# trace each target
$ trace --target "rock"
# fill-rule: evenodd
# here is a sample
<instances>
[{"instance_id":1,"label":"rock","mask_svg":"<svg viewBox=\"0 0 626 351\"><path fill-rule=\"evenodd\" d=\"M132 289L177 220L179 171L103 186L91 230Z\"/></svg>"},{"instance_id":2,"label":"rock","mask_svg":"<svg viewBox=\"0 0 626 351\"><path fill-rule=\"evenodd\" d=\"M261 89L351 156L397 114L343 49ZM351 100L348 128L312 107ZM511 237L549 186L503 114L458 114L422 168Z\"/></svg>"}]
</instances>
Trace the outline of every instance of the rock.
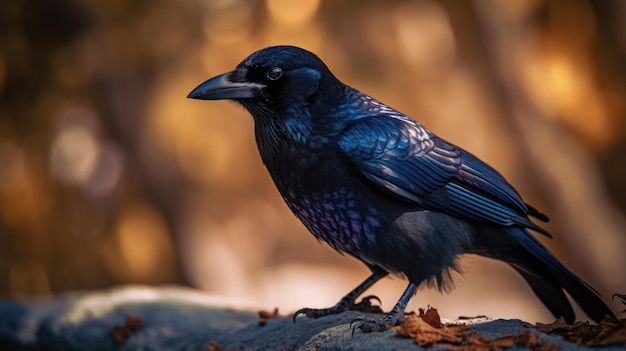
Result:
<instances>
[{"instance_id":1,"label":"rock","mask_svg":"<svg viewBox=\"0 0 626 351\"><path fill-rule=\"evenodd\" d=\"M349 312L314 320L301 317L294 324L290 317L269 318L263 326L259 325L258 307L213 296L196 290L180 287L157 287L125 286L102 291L66 294L46 300L0 300L0 350L116 350L192 350L197 351L230 349L235 350L391 350L420 349L412 339L400 337L396 332L366 333L356 332L353 337L349 324L359 313ZM521 320L497 320L469 325L472 330L489 337L496 337L526 329ZM542 338L560 343L562 349L577 348L577 346L550 335L542 334Z\"/></svg>"}]
</instances>

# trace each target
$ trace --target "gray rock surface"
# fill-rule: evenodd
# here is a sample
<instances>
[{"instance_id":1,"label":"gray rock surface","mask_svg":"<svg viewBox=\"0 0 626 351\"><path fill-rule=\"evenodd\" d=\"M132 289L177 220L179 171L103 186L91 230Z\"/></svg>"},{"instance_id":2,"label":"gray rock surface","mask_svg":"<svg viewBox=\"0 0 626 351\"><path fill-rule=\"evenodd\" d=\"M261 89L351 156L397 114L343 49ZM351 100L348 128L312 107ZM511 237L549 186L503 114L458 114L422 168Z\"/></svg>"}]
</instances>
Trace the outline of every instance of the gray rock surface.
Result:
<instances>
[{"instance_id":1,"label":"gray rock surface","mask_svg":"<svg viewBox=\"0 0 626 351\"><path fill-rule=\"evenodd\" d=\"M378 333L356 333L352 337L349 323L359 314L350 312L313 320L301 317L295 324L288 318L270 319L265 326L260 326L258 314L254 308L214 298L195 290L178 287L144 287L132 286L114 288L103 291L67 294L52 299L19 301L11 300L0 301L0 350L184 350L205 351L211 342L217 342L221 348L236 350L309 350L314 347L318 350L414 350L420 349L411 339L400 337L393 331ZM470 325L470 329L489 337L499 337L506 333L515 333L525 329L521 320L497 320ZM144 325L139 329L128 332L123 341L116 341L112 333L115 327L122 328L128 315L138 316ZM573 349L588 349L564 341L559 337L543 334L542 338L559 343L562 350ZM233 304L248 310L244 311L233 310ZM624 348L615 347L604 350Z\"/></svg>"}]
</instances>

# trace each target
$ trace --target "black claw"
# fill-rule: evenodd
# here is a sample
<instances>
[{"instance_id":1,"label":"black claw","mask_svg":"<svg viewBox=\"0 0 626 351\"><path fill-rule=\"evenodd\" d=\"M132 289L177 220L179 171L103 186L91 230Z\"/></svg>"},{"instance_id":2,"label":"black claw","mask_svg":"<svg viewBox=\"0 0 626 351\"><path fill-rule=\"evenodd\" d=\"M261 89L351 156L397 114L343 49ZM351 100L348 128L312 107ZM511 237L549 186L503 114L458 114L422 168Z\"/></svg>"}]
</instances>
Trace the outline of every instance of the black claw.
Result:
<instances>
[{"instance_id":1,"label":"black claw","mask_svg":"<svg viewBox=\"0 0 626 351\"><path fill-rule=\"evenodd\" d=\"M292 319L295 324L298 315L304 315L309 318L319 318L325 316L342 312L348 310L358 311L368 313L383 313L379 305L372 305L371 301L374 300L381 304L381 300L375 295L368 295L370 296L363 297L359 303L349 302L344 298L336 305L330 308L320 309L302 308L295 312ZM358 318L352 322L359 322ZM362 329L362 325L356 327ZM351 329L353 324L351 323Z\"/></svg>"},{"instance_id":2,"label":"black claw","mask_svg":"<svg viewBox=\"0 0 626 351\"><path fill-rule=\"evenodd\" d=\"M295 324L296 318L300 315L304 315L308 318L317 318L331 314L333 312L329 312L329 309L320 309L302 308L294 313L293 320Z\"/></svg>"},{"instance_id":3,"label":"black claw","mask_svg":"<svg viewBox=\"0 0 626 351\"><path fill-rule=\"evenodd\" d=\"M339 313L345 310L345 308L341 308L336 306L331 308L321 309L303 308L295 312L293 318L294 323L297 317L303 313L307 318L313 318L315 319L333 314Z\"/></svg>"},{"instance_id":4,"label":"black claw","mask_svg":"<svg viewBox=\"0 0 626 351\"><path fill-rule=\"evenodd\" d=\"M618 294L616 293L612 295L612 301L617 296L621 301L623 305L626 305L626 294ZM626 313L626 309L621 312L622 313Z\"/></svg>"},{"instance_id":5,"label":"black claw","mask_svg":"<svg viewBox=\"0 0 626 351\"><path fill-rule=\"evenodd\" d=\"M350 326L351 329L353 326L353 324L360 322L364 320L364 317L362 316L360 316L355 318L351 321Z\"/></svg>"},{"instance_id":6,"label":"black claw","mask_svg":"<svg viewBox=\"0 0 626 351\"><path fill-rule=\"evenodd\" d=\"M359 316L352 320L350 324L350 328L352 329L352 336L354 336L355 331L358 329L364 332L380 332L385 331L389 329L385 322L385 318L379 319L375 319Z\"/></svg>"},{"instance_id":7,"label":"black claw","mask_svg":"<svg viewBox=\"0 0 626 351\"><path fill-rule=\"evenodd\" d=\"M356 330L357 329L361 329L363 325L362 321L364 320L364 317L360 316L353 319L350 324L351 333L351 337L353 337Z\"/></svg>"},{"instance_id":8,"label":"black claw","mask_svg":"<svg viewBox=\"0 0 626 351\"><path fill-rule=\"evenodd\" d=\"M369 295L362 298L361 303L367 302L366 303L371 305L371 300L376 300L380 306L381 304L382 306L382 301L377 296L373 295Z\"/></svg>"},{"instance_id":9,"label":"black claw","mask_svg":"<svg viewBox=\"0 0 626 351\"><path fill-rule=\"evenodd\" d=\"M377 296L373 295L368 295L370 296L363 297L359 303L353 303L348 309L350 310L363 312L368 313L383 313L380 307L381 301ZM372 305L371 300L377 300L379 305Z\"/></svg>"},{"instance_id":10,"label":"black claw","mask_svg":"<svg viewBox=\"0 0 626 351\"><path fill-rule=\"evenodd\" d=\"M354 337L355 332L357 329L361 329L362 327L362 323L357 323L354 328L350 328L352 329L351 332L351 337Z\"/></svg>"},{"instance_id":11,"label":"black claw","mask_svg":"<svg viewBox=\"0 0 626 351\"><path fill-rule=\"evenodd\" d=\"M296 319L299 315L303 314L307 314L306 313L307 308L302 308L298 310L294 313L292 320L293 320L293 323L296 323Z\"/></svg>"}]
</instances>

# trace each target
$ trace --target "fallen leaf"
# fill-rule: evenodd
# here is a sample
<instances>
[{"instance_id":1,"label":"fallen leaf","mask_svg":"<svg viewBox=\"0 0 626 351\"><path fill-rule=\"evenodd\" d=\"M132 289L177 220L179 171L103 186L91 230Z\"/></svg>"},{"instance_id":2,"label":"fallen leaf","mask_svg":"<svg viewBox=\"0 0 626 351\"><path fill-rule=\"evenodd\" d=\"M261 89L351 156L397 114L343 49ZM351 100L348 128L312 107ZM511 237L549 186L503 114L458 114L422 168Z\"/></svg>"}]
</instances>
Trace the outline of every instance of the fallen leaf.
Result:
<instances>
[{"instance_id":1,"label":"fallen leaf","mask_svg":"<svg viewBox=\"0 0 626 351\"><path fill-rule=\"evenodd\" d=\"M474 334L469 336L466 340L467 345L469 350L488 350L499 351L508 348L515 346L515 336L505 336L493 339L479 334Z\"/></svg>"},{"instance_id":2,"label":"fallen leaf","mask_svg":"<svg viewBox=\"0 0 626 351\"><path fill-rule=\"evenodd\" d=\"M436 344L452 351L500 351L518 345L536 351L555 351L559 348L558 344L543 340L536 334L526 330L516 334L503 336L498 338L490 338L480 334L473 334L466 324L443 324L435 308L430 307L426 311L419 308L419 315L412 312L405 315L405 324L398 326L392 327L399 335L414 339L419 346L426 347ZM547 329L561 328L563 325L559 323L553 323L553 325L542 325L541 327Z\"/></svg>"},{"instance_id":3,"label":"fallen leaf","mask_svg":"<svg viewBox=\"0 0 626 351\"><path fill-rule=\"evenodd\" d=\"M275 319L279 318L286 317L279 314L278 308L274 308L273 312L269 312L264 310L258 311L259 317L259 323L258 321L259 326L263 326L267 324L267 321L271 319Z\"/></svg>"},{"instance_id":4,"label":"fallen leaf","mask_svg":"<svg viewBox=\"0 0 626 351\"><path fill-rule=\"evenodd\" d=\"M559 345L554 342L546 341L540 338L540 336L534 333L524 330L515 335L515 344L532 350L539 351L555 351L559 349Z\"/></svg>"},{"instance_id":5,"label":"fallen leaf","mask_svg":"<svg viewBox=\"0 0 626 351\"><path fill-rule=\"evenodd\" d=\"M125 325L131 332L135 332L143 328L143 321L139 316L133 315L127 315L125 318Z\"/></svg>"},{"instance_id":6,"label":"fallen leaf","mask_svg":"<svg viewBox=\"0 0 626 351\"><path fill-rule=\"evenodd\" d=\"M577 322L572 325L566 323L563 317L560 317L553 322L549 324L540 323L536 323L533 327L539 331L546 333L552 333L574 329L582 325L582 322Z\"/></svg>"},{"instance_id":7,"label":"fallen leaf","mask_svg":"<svg viewBox=\"0 0 626 351\"><path fill-rule=\"evenodd\" d=\"M419 322L420 321L416 320L420 318L413 312L405 314L405 320L404 324L396 326L390 328L395 331L400 335L404 337L411 338L415 337Z\"/></svg>"},{"instance_id":8,"label":"fallen leaf","mask_svg":"<svg viewBox=\"0 0 626 351\"><path fill-rule=\"evenodd\" d=\"M429 306L427 310L425 312L423 308L419 308L420 317L427 323L433 327L436 328L440 328L443 326L439 315L437 309L434 308Z\"/></svg>"},{"instance_id":9,"label":"fallen leaf","mask_svg":"<svg viewBox=\"0 0 626 351\"><path fill-rule=\"evenodd\" d=\"M143 320L139 316L133 315L128 315L125 317L125 321L124 325L114 325L111 330L110 333L113 338L118 344L123 342L134 333L142 329L143 327Z\"/></svg>"},{"instance_id":10,"label":"fallen leaf","mask_svg":"<svg viewBox=\"0 0 626 351\"><path fill-rule=\"evenodd\" d=\"M207 351L234 351L230 349L221 349L218 344L217 342L213 341L212 340L206 350Z\"/></svg>"},{"instance_id":11,"label":"fallen leaf","mask_svg":"<svg viewBox=\"0 0 626 351\"><path fill-rule=\"evenodd\" d=\"M542 340L538 335L527 331L523 331L519 333L511 335L507 335L497 338L491 338L478 334L473 334L467 337L462 345L451 345L445 347L451 351L500 351L517 345L534 351L555 351L559 349L559 345L556 343Z\"/></svg>"},{"instance_id":12,"label":"fallen leaf","mask_svg":"<svg viewBox=\"0 0 626 351\"><path fill-rule=\"evenodd\" d=\"M403 325L391 327L398 333L403 336L413 338L419 346L423 347L432 345L436 343L443 342L459 344L463 341L462 335L470 329L463 325L457 325L443 326L439 328L435 328L421 317L416 315L415 313L410 313L405 316L405 322Z\"/></svg>"},{"instance_id":13,"label":"fallen leaf","mask_svg":"<svg viewBox=\"0 0 626 351\"><path fill-rule=\"evenodd\" d=\"M613 345L617 344L626 345L626 319L618 320L614 318L606 317L600 322L600 331L591 343L587 343L588 346L602 346Z\"/></svg>"},{"instance_id":14,"label":"fallen leaf","mask_svg":"<svg viewBox=\"0 0 626 351\"><path fill-rule=\"evenodd\" d=\"M211 341L206 351L220 351L219 346L216 341Z\"/></svg>"},{"instance_id":15,"label":"fallen leaf","mask_svg":"<svg viewBox=\"0 0 626 351\"><path fill-rule=\"evenodd\" d=\"M525 326L534 328L545 333L558 335L562 337L566 340L574 343L593 347L613 345L626 345L626 320L619 320L609 317L605 317L599 324L593 325L588 322L577 322L571 325L567 324L561 317L551 324L536 323L535 325L529 324L525 324Z\"/></svg>"}]
</instances>

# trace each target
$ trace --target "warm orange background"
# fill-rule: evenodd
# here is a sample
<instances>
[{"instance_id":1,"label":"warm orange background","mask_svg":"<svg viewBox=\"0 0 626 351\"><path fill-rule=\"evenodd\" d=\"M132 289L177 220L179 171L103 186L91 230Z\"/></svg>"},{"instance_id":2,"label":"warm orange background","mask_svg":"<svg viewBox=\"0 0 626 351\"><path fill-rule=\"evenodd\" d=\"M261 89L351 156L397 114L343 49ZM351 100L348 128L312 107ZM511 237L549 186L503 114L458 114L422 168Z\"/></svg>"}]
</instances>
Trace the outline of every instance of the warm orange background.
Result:
<instances>
[{"instance_id":1,"label":"warm orange background","mask_svg":"<svg viewBox=\"0 0 626 351\"><path fill-rule=\"evenodd\" d=\"M326 308L369 274L360 263L318 243L287 210L258 157L249 114L233 103L188 100L184 96L200 82L230 69L250 53L265 46L281 44L299 45L318 54L341 80L418 119L437 134L473 152L499 169L528 201L552 217L548 226L556 240L542 240L565 264L599 290L612 307L621 310L619 302L609 302L612 292L626 293L626 22L626 2L581 0L371 1L273 0L99 1L54 1L25 0L0 2L0 279L0 296L7 298L45 296L71 290L97 289L127 283L184 284L287 312L305 306ZM517 275L505 265L476 257L463 258L466 274L456 280L457 289L449 296L422 289L408 308L434 305L444 317L485 314L492 316L548 321L552 318ZM401 279L388 279L371 289L390 309L406 285Z\"/></svg>"}]
</instances>

